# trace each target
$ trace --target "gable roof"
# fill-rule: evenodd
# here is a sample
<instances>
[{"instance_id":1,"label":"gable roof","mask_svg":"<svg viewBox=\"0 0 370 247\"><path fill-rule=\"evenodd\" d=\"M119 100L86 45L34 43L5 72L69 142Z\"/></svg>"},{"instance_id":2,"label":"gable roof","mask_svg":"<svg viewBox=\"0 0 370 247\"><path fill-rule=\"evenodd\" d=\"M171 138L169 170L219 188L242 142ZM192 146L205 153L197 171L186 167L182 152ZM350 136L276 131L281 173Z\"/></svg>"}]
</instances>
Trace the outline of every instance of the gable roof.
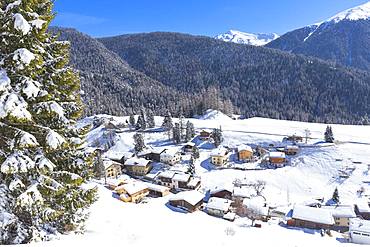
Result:
<instances>
[{"instance_id":1,"label":"gable roof","mask_svg":"<svg viewBox=\"0 0 370 247\"><path fill-rule=\"evenodd\" d=\"M272 158L286 158L286 157L285 153L281 152L269 152L269 157Z\"/></svg>"},{"instance_id":2,"label":"gable roof","mask_svg":"<svg viewBox=\"0 0 370 247\"><path fill-rule=\"evenodd\" d=\"M208 202L206 206L207 209L212 209L224 211L228 211L232 202L231 200L225 199L223 198L211 197Z\"/></svg>"},{"instance_id":3,"label":"gable roof","mask_svg":"<svg viewBox=\"0 0 370 247\"><path fill-rule=\"evenodd\" d=\"M362 232L370 233L370 221L368 220L364 220L356 218L357 219L351 219L350 222L349 230L351 231L355 231Z\"/></svg>"},{"instance_id":4,"label":"gable roof","mask_svg":"<svg viewBox=\"0 0 370 247\"><path fill-rule=\"evenodd\" d=\"M124 165L129 166L147 166L150 162L149 160L142 158L133 157L128 159L127 159L125 163L124 164Z\"/></svg>"},{"instance_id":5,"label":"gable roof","mask_svg":"<svg viewBox=\"0 0 370 247\"><path fill-rule=\"evenodd\" d=\"M211 156L225 156L227 153L227 149L223 147L218 147L220 148L215 149L211 152Z\"/></svg>"},{"instance_id":6,"label":"gable roof","mask_svg":"<svg viewBox=\"0 0 370 247\"><path fill-rule=\"evenodd\" d=\"M188 191L180 192L169 199L169 201L176 201L183 200L187 202L191 205L194 206L203 200L204 196L203 194L195 190L190 190L192 191Z\"/></svg>"},{"instance_id":7,"label":"gable roof","mask_svg":"<svg viewBox=\"0 0 370 247\"><path fill-rule=\"evenodd\" d=\"M335 223L331 212L332 211L319 208L315 208L301 205L295 205L293 209L292 218L307 221L312 222L329 225L333 225Z\"/></svg>"},{"instance_id":8,"label":"gable roof","mask_svg":"<svg viewBox=\"0 0 370 247\"><path fill-rule=\"evenodd\" d=\"M338 206L323 206L322 208L330 211L334 217L356 218L356 215L352 206L348 205L340 205Z\"/></svg>"},{"instance_id":9,"label":"gable roof","mask_svg":"<svg viewBox=\"0 0 370 247\"><path fill-rule=\"evenodd\" d=\"M243 150L248 151L252 153L253 153L253 149L248 145L245 145L243 144L237 147L238 152L243 151Z\"/></svg>"},{"instance_id":10,"label":"gable roof","mask_svg":"<svg viewBox=\"0 0 370 247\"><path fill-rule=\"evenodd\" d=\"M108 169L110 167L114 165L115 166L119 166L120 168L121 164L120 163L113 161L109 159L104 159L103 161L103 165L105 169Z\"/></svg>"},{"instance_id":11,"label":"gable roof","mask_svg":"<svg viewBox=\"0 0 370 247\"><path fill-rule=\"evenodd\" d=\"M148 187L145 183L141 182L138 182L136 181L134 182L122 185L116 188L116 190L120 190L122 189L126 191L129 195L133 195L133 194L137 193L146 189L148 189Z\"/></svg>"}]
</instances>

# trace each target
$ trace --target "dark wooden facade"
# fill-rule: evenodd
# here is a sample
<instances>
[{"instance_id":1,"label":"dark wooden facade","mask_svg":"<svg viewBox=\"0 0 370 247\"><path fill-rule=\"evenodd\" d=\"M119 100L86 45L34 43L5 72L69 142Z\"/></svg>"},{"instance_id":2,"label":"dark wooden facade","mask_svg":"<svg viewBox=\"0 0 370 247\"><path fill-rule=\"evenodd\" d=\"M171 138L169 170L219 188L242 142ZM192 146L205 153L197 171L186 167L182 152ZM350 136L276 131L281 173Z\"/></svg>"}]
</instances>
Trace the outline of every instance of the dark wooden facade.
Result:
<instances>
[{"instance_id":1,"label":"dark wooden facade","mask_svg":"<svg viewBox=\"0 0 370 247\"><path fill-rule=\"evenodd\" d=\"M202 200L195 205L191 205L191 204L184 200L170 200L169 203L172 206L184 209L188 211L189 212L193 212L199 209L203 202L203 200Z\"/></svg>"}]
</instances>

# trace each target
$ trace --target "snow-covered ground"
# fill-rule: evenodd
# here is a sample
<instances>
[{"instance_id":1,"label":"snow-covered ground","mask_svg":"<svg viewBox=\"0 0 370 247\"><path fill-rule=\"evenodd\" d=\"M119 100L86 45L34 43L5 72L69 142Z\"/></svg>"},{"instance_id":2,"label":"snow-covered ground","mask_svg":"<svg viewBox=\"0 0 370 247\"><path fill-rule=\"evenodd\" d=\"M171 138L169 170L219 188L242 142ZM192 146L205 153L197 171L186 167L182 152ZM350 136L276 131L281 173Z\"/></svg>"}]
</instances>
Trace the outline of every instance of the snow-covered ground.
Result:
<instances>
[{"instance_id":1,"label":"snow-covered ground","mask_svg":"<svg viewBox=\"0 0 370 247\"><path fill-rule=\"evenodd\" d=\"M38 246L60 246L84 244L94 245L153 246L200 246L238 246L251 244L261 246L281 245L288 246L334 246L343 245L344 239L338 232L331 237L327 236L323 237L315 231L279 226L275 220L262 224L262 228L251 228L248 220L240 218L234 222L230 222L210 216L200 211L193 213L183 213L174 211L167 205L168 197L145 200L147 203L137 204L125 203L113 198L110 191L98 184L100 199L93 205L84 235L75 235L63 236L58 240L47 243L34 244ZM316 147L302 149L298 155L291 159L290 164L282 169L246 171L228 169L220 170L212 169L207 160L211 151L210 145L200 146L200 158L196 163L196 172L202 179L202 190L212 189L217 186L230 185L235 179L260 180L266 181L265 197L270 205L291 206L318 197L330 198L337 186L342 204L353 204L357 198L357 192L361 186L367 186L362 182L370 179L367 173L370 155L370 126L331 125L337 142L335 145L312 145ZM195 126L197 131L221 127L225 138L224 145L235 146L242 144L260 144L279 143L285 135L304 135L305 129L309 129L312 134L308 143L312 144L321 142L327 124L307 123L257 118L242 120L233 120L220 113L208 111L208 114L197 119L189 119ZM116 145L111 148L109 152L128 151L133 148L132 132L127 130L119 133ZM158 130L144 134L146 145L157 146L169 145L167 134ZM101 128L97 128L90 133L87 140L90 145L101 135ZM347 167L355 168L349 179L341 178L339 170L343 170ZM114 117L113 123L124 123L128 117ZM156 124L160 126L164 118L156 117ZM81 124L91 122L93 118L86 118ZM353 246L347 242L345 246Z\"/></svg>"}]
</instances>

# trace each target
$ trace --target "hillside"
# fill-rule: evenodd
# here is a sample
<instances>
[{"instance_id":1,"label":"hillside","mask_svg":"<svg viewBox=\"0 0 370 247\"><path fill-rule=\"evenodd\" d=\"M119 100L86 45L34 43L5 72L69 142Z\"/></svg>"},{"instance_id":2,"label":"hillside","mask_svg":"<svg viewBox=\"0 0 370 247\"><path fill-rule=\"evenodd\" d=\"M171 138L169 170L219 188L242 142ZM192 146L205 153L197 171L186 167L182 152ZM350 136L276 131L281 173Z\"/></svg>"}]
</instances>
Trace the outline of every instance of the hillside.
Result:
<instances>
[{"instance_id":1,"label":"hillside","mask_svg":"<svg viewBox=\"0 0 370 247\"><path fill-rule=\"evenodd\" d=\"M163 114L167 112L167 109L176 109L181 99L191 96L176 91L165 86L161 83L132 68L123 60L119 56L105 48L102 44L95 39L89 36L72 29L54 27L50 30L60 35L59 40L68 40L71 44L71 49L70 64L76 69L80 71L83 94L83 99L86 105L85 115L89 115L102 113L119 115L122 114L129 114L133 112L139 112L142 106L146 108L154 110L157 114Z\"/></svg>"},{"instance_id":2,"label":"hillside","mask_svg":"<svg viewBox=\"0 0 370 247\"><path fill-rule=\"evenodd\" d=\"M228 43L210 38L176 33L159 33L154 33L127 35L99 39L108 49L116 53L133 68L162 83L174 89L184 92L199 93L211 87L216 88L224 98L228 99L248 117L255 116L310 121L341 122L361 123L365 115L370 113L369 99L370 89L370 78L368 73L348 69L318 60L281 52L271 49Z\"/></svg>"},{"instance_id":3,"label":"hillside","mask_svg":"<svg viewBox=\"0 0 370 247\"><path fill-rule=\"evenodd\" d=\"M350 66L370 71L370 2L365 4L342 12L320 23L294 30L267 44L266 47L273 48L294 53L317 57L325 60L329 60L346 66Z\"/></svg>"}]
</instances>

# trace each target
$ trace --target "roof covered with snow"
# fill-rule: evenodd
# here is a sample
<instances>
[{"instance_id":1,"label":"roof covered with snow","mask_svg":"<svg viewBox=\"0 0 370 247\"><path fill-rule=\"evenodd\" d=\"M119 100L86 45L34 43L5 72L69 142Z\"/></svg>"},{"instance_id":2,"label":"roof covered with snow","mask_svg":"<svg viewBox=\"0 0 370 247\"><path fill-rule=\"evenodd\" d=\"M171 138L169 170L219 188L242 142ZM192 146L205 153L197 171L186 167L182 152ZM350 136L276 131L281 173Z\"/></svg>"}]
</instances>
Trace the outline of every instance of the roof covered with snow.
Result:
<instances>
[{"instance_id":1,"label":"roof covered with snow","mask_svg":"<svg viewBox=\"0 0 370 247\"><path fill-rule=\"evenodd\" d=\"M176 173L177 172L166 170L168 171L160 172L158 176L159 177L172 179Z\"/></svg>"},{"instance_id":2,"label":"roof covered with snow","mask_svg":"<svg viewBox=\"0 0 370 247\"><path fill-rule=\"evenodd\" d=\"M269 152L269 157L272 158L284 158L286 157L285 153L281 152Z\"/></svg>"},{"instance_id":3,"label":"roof covered with snow","mask_svg":"<svg viewBox=\"0 0 370 247\"><path fill-rule=\"evenodd\" d=\"M167 187L155 184L146 182L144 182L147 187L151 190L153 191L157 191L162 193L166 191L169 191L169 188Z\"/></svg>"},{"instance_id":4,"label":"roof covered with snow","mask_svg":"<svg viewBox=\"0 0 370 247\"><path fill-rule=\"evenodd\" d=\"M225 156L227 153L227 149L223 147L218 147L220 148L215 149L211 152L211 156Z\"/></svg>"},{"instance_id":5,"label":"roof covered with snow","mask_svg":"<svg viewBox=\"0 0 370 247\"><path fill-rule=\"evenodd\" d=\"M355 218L356 216L353 206L347 205L340 205L338 206L323 206L322 209L325 209L330 211L334 217L347 218Z\"/></svg>"},{"instance_id":6,"label":"roof covered with snow","mask_svg":"<svg viewBox=\"0 0 370 247\"><path fill-rule=\"evenodd\" d=\"M368 202L365 200L358 200L356 203L356 205L360 213L370 213L370 208Z\"/></svg>"},{"instance_id":7,"label":"roof covered with snow","mask_svg":"<svg viewBox=\"0 0 370 247\"><path fill-rule=\"evenodd\" d=\"M188 191L180 192L169 199L171 200L169 201L174 201L183 200L194 206L203 200L204 196L203 194L195 190L190 190L192 191Z\"/></svg>"},{"instance_id":8,"label":"roof covered with snow","mask_svg":"<svg viewBox=\"0 0 370 247\"><path fill-rule=\"evenodd\" d=\"M160 154L161 158L164 157L168 156L172 157L176 155L177 154L179 154L179 152L178 148L171 147L173 148L167 148Z\"/></svg>"},{"instance_id":9,"label":"roof covered with snow","mask_svg":"<svg viewBox=\"0 0 370 247\"><path fill-rule=\"evenodd\" d=\"M364 220L356 218L357 219L351 219L350 222L349 230L351 231L355 231L362 232L370 233L370 221L368 220Z\"/></svg>"},{"instance_id":10,"label":"roof covered with snow","mask_svg":"<svg viewBox=\"0 0 370 247\"><path fill-rule=\"evenodd\" d=\"M207 209L213 209L223 211L225 212L228 211L232 202L232 201L227 199L214 197L211 197L208 202L206 206Z\"/></svg>"},{"instance_id":11,"label":"roof covered with snow","mask_svg":"<svg viewBox=\"0 0 370 247\"><path fill-rule=\"evenodd\" d=\"M311 207L300 205L295 205L293 209L293 211L292 218L307 221L312 222L329 225L333 225L335 223L334 220L333 216L330 210L326 210L324 209Z\"/></svg>"},{"instance_id":12,"label":"roof covered with snow","mask_svg":"<svg viewBox=\"0 0 370 247\"><path fill-rule=\"evenodd\" d=\"M135 181L135 182L125 184L120 186L116 188L117 191L122 189L126 191L129 195L133 195L134 194L142 191L146 189L148 189L148 187L145 183L141 182L139 182Z\"/></svg>"},{"instance_id":13,"label":"roof covered with snow","mask_svg":"<svg viewBox=\"0 0 370 247\"><path fill-rule=\"evenodd\" d=\"M109 159L104 159L103 162L104 168L107 169L113 165L119 166L122 164L113 161Z\"/></svg>"},{"instance_id":14,"label":"roof covered with snow","mask_svg":"<svg viewBox=\"0 0 370 247\"><path fill-rule=\"evenodd\" d=\"M188 182L190 178L190 174L183 174L177 173L173 176L172 180L182 182Z\"/></svg>"},{"instance_id":15,"label":"roof covered with snow","mask_svg":"<svg viewBox=\"0 0 370 247\"><path fill-rule=\"evenodd\" d=\"M245 150L253 153L253 149L248 145L243 144L239 146L237 147L239 148L237 148L239 152Z\"/></svg>"},{"instance_id":16,"label":"roof covered with snow","mask_svg":"<svg viewBox=\"0 0 370 247\"><path fill-rule=\"evenodd\" d=\"M125 161L127 162L123 163L127 166L143 166L143 167L147 166L150 162L149 160L142 158L132 157Z\"/></svg>"}]
</instances>

